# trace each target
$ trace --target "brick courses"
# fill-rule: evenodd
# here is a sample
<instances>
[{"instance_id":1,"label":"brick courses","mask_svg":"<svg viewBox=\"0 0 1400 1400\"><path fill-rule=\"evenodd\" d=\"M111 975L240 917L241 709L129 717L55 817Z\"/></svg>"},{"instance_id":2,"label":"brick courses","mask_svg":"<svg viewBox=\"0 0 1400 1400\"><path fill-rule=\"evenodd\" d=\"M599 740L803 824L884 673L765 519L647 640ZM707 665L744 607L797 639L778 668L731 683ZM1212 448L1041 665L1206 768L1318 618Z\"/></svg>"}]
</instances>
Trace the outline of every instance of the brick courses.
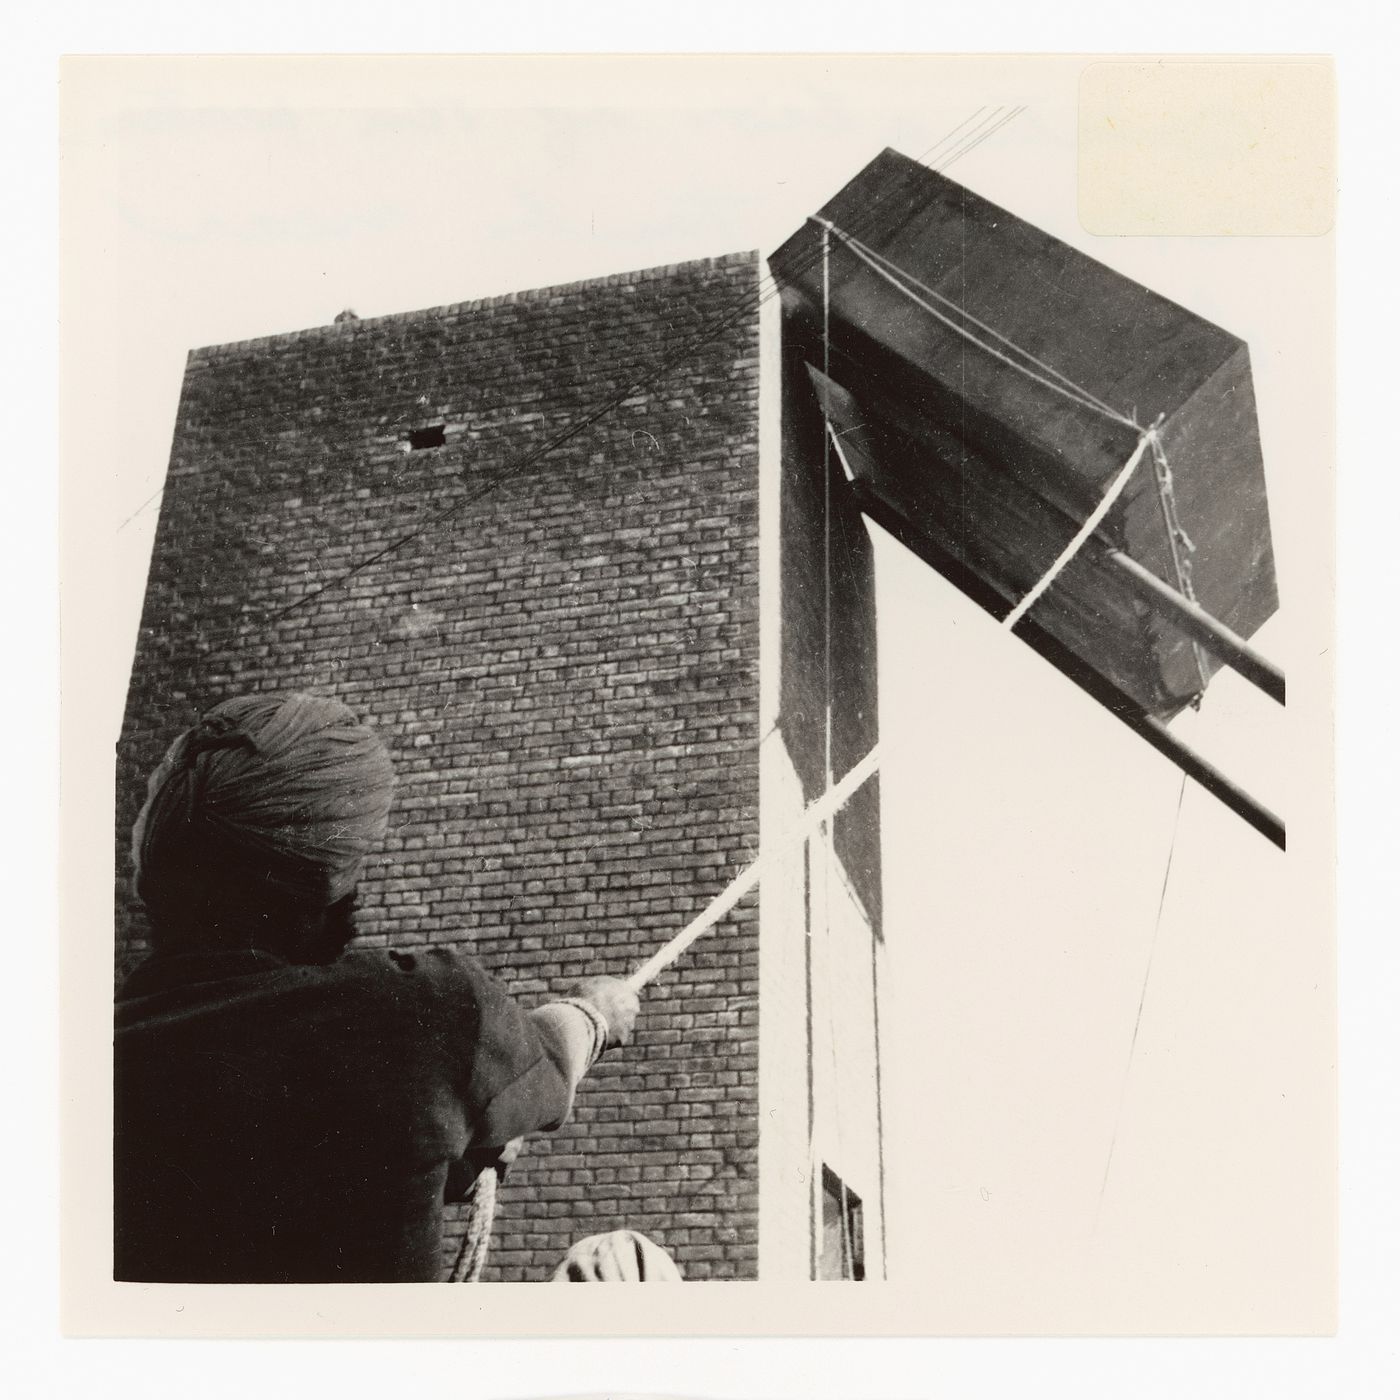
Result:
<instances>
[{"instance_id":1,"label":"brick courses","mask_svg":"<svg viewBox=\"0 0 1400 1400\"><path fill-rule=\"evenodd\" d=\"M531 1003L589 972L626 973L681 927L758 848L758 317L752 306L759 264L742 254L421 312L355 321L190 354L118 756L118 961L123 968L144 951L142 917L127 888L127 836L149 772L167 742L203 709L230 694L302 688L340 696L381 731L392 749L400 781L387 849L362 884L362 942L405 948L446 941L472 951ZM754 1277L757 1266L757 903L752 895L646 996L635 1049L606 1059L581 1090L571 1125L531 1145L503 1189L488 1279L541 1279L576 1237L626 1223L665 1244L690 1279ZM661 379L535 462L522 457L721 318L726 328ZM412 531L423 536L279 619L271 615ZM410 452L409 431L443 423L445 446Z\"/></svg>"}]
</instances>

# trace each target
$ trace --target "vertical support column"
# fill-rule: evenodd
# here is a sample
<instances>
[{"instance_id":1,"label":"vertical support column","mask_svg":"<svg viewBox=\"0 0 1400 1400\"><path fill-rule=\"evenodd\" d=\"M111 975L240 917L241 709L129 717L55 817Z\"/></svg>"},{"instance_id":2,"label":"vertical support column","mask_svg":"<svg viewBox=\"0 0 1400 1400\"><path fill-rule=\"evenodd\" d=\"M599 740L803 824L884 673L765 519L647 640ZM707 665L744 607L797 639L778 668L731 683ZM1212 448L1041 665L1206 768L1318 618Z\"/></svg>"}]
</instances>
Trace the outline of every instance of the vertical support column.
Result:
<instances>
[{"instance_id":1,"label":"vertical support column","mask_svg":"<svg viewBox=\"0 0 1400 1400\"><path fill-rule=\"evenodd\" d=\"M760 309L759 479L760 712L760 843L765 872L759 887L760 917L759 958L759 1278L794 1282L811 1277L811 1186L807 1161L809 1085L805 850L800 846L776 855L773 849L803 809L803 791L780 728L785 623L781 529L783 490L782 368L780 310L771 298Z\"/></svg>"},{"instance_id":2,"label":"vertical support column","mask_svg":"<svg viewBox=\"0 0 1400 1400\"><path fill-rule=\"evenodd\" d=\"M791 858L768 871L761 890L760 1199L760 1277L793 1281L852 1272L856 1241L833 1236L846 1253L823 1251L824 1169L833 1192L864 1220L864 1275L882 1277L884 1228L880 1165L883 1110L878 1101L877 980L879 921L878 786L872 779ZM762 327L761 473L761 587L764 615L761 703L763 722L761 830L767 850L805 809L866 755L878 740L873 549L844 477L831 457L805 364L822 354L821 341L789 321Z\"/></svg>"}]
</instances>

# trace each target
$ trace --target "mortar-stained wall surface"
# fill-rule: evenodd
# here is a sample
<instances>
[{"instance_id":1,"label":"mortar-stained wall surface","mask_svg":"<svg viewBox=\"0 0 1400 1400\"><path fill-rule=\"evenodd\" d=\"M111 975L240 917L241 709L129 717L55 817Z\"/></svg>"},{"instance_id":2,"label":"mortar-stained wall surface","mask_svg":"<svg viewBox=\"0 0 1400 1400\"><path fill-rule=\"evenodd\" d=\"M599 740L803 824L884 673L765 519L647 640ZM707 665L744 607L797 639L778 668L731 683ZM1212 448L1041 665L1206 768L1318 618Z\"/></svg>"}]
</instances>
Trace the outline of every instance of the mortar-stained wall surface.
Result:
<instances>
[{"instance_id":1,"label":"mortar-stained wall surface","mask_svg":"<svg viewBox=\"0 0 1400 1400\"><path fill-rule=\"evenodd\" d=\"M378 728L392 750L400 781L386 851L361 884L361 942L406 948L444 942L476 954L528 1004L564 991L584 973L626 974L683 926L758 849L758 262L745 254L425 312L342 324L193 353L188 364L119 753L118 962L126 968L145 948L141 912L129 896L127 839L149 772L171 738L210 705L233 694L298 689L337 695ZM532 1143L504 1185L487 1279L544 1278L573 1239L619 1225L644 1230L671 1251L689 1279L754 1277L757 1260L757 904L753 895L645 994L635 1047L606 1057L582 1087L570 1125ZM707 330L711 338L616 408L533 461L529 455ZM272 615L419 528L424 535L279 618ZM440 425L444 446L409 451L409 431Z\"/></svg>"}]
</instances>

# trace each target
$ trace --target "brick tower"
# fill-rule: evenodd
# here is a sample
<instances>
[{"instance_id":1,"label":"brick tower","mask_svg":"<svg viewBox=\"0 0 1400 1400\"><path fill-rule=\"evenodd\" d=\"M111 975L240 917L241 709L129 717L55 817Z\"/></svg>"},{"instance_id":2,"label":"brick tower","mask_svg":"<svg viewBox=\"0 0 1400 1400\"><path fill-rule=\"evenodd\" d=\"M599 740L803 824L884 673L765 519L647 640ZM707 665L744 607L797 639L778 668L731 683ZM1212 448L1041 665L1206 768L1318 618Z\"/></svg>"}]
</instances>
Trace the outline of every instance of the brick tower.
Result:
<instances>
[{"instance_id":1,"label":"brick tower","mask_svg":"<svg viewBox=\"0 0 1400 1400\"><path fill-rule=\"evenodd\" d=\"M377 728L393 754L400 781L386 849L361 884L361 943L405 948L445 942L470 950L530 1004L588 973L628 974L783 831L874 739L873 577L867 536L830 481L799 339L760 306L758 259L746 253L414 313L359 320L190 353L118 755L118 963L128 966L146 947L141 912L129 893L127 838L149 771L172 736L229 694L302 689L337 695ZM869 784L834 824L770 860L759 888L645 993L635 1048L604 1059L582 1087L570 1125L531 1144L502 1190L487 1279L541 1279L579 1236L626 1224L662 1242L690 1280L878 1275L883 1253L876 999L879 945L877 797ZM595 419L593 412L663 365L664 370Z\"/></svg>"}]
</instances>

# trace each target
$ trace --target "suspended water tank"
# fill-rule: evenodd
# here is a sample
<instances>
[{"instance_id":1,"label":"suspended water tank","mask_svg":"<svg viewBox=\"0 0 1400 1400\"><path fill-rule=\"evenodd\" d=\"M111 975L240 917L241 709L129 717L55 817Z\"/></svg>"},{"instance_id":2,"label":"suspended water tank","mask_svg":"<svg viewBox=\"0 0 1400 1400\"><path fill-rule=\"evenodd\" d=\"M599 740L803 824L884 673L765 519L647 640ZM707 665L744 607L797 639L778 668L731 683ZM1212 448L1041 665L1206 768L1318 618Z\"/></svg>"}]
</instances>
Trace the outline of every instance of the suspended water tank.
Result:
<instances>
[{"instance_id":1,"label":"suspended water tank","mask_svg":"<svg viewBox=\"0 0 1400 1400\"><path fill-rule=\"evenodd\" d=\"M1111 706L1165 719L1197 695L1219 662L1148 598L1118 554L1196 602L1240 637L1249 638L1278 607L1270 528L1248 348L1242 340L920 164L887 149L770 257L785 310L785 335L800 345L810 366L813 411L826 411L843 461L867 510L982 605L1002 616L1049 571L1135 453L1143 428L1159 423L1160 458L1147 451L1112 508L1027 616L1021 635Z\"/></svg>"}]
</instances>

